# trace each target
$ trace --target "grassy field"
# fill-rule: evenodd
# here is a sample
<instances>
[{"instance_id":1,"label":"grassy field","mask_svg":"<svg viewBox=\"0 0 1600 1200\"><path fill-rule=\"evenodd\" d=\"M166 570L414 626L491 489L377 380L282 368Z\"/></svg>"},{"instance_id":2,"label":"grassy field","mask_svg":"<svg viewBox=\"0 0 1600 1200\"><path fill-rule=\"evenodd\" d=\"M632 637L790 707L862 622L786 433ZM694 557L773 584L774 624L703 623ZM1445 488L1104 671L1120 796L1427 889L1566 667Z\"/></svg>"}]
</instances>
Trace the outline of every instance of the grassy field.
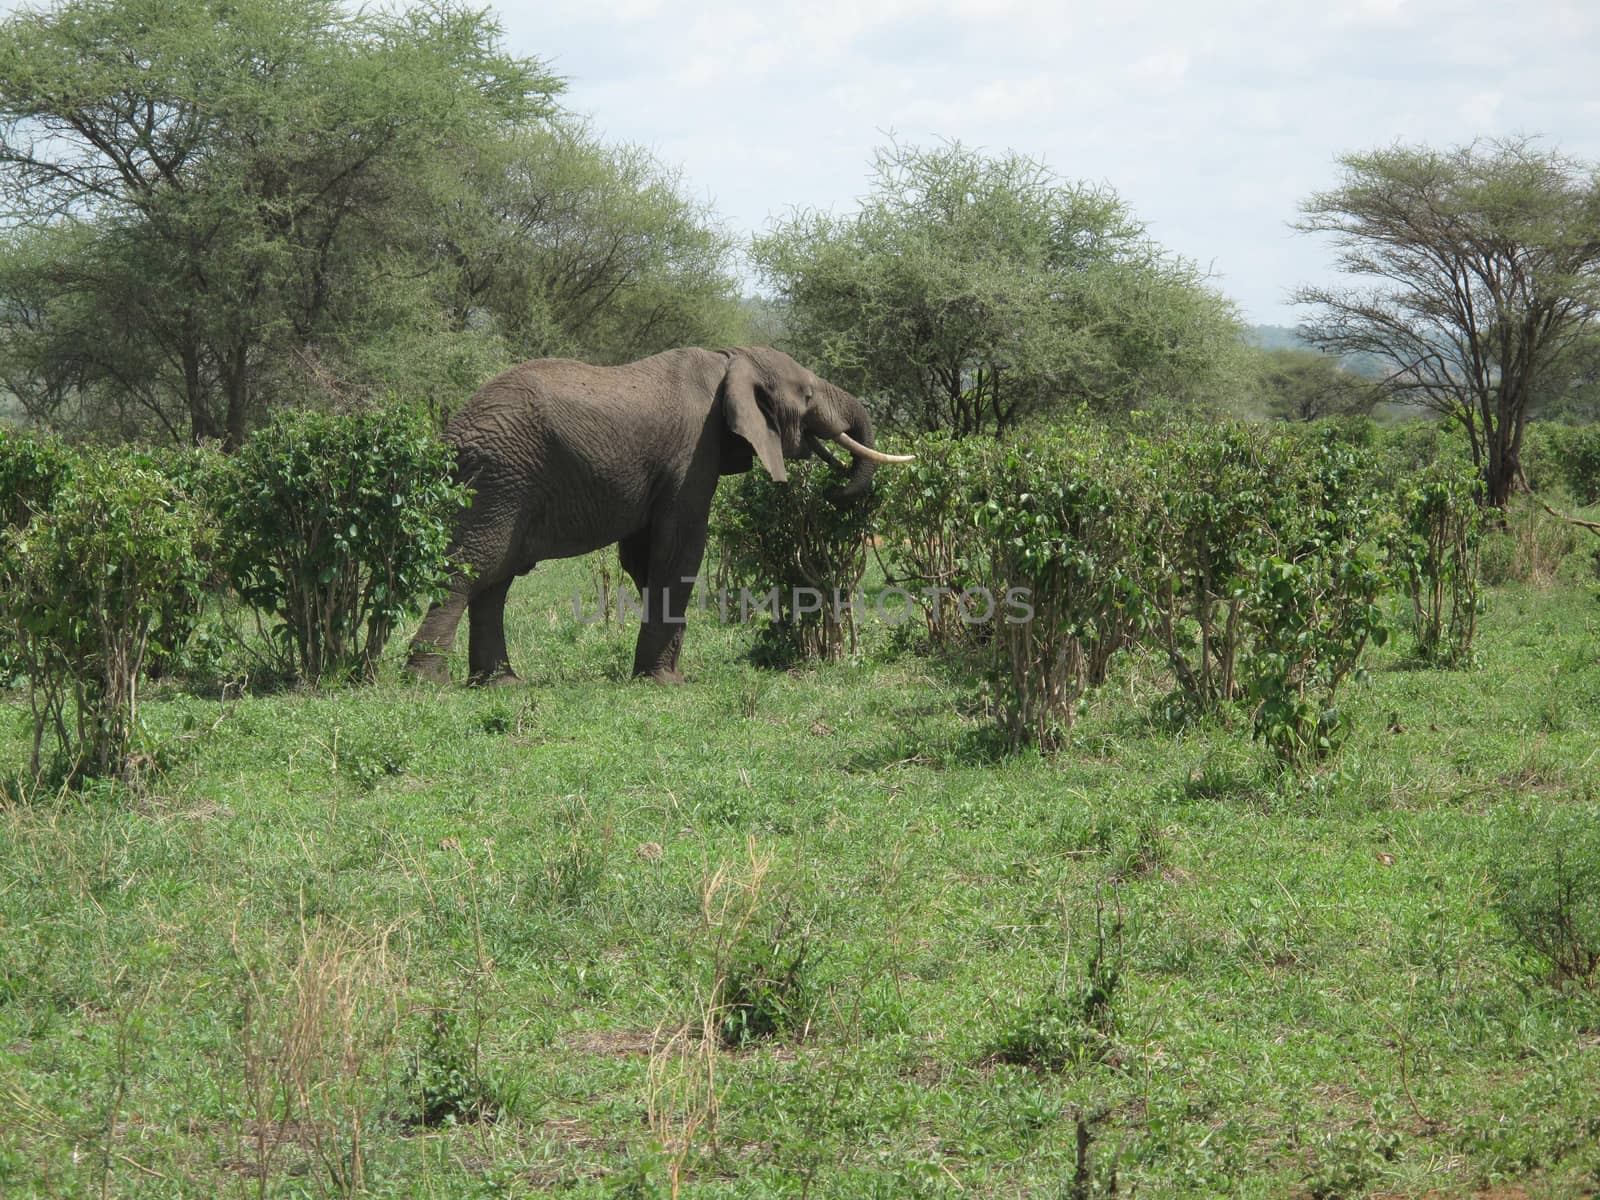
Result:
<instances>
[{"instance_id":1,"label":"grassy field","mask_svg":"<svg viewBox=\"0 0 1600 1200\"><path fill-rule=\"evenodd\" d=\"M169 769L148 785L0 807L0 1195L31 1196L838 1196L1586 1196L1600 1191L1600 993L1557 982L1502 918L1497 880L1526 853L1528 821L1559 810L1593 812L1600 778L1600 605L1582 584L1494 589L1481 623L1482 668L1447 674L1409 669L1398 636L1350 691L1358 732L1331 768L1307 780L1276 779L1243 721L1177 730L1161 719L1157 663L1126 660L1055 761L997 754L976 684L896 649L887 629L870 627L857 661L776 673L749 665L750 631L694 619L676 690L629 683L633 630L574 622L572 592L593 586L584 562L545 567L512 590L511 647L527 686L488 692L411 686L394 671L376 688L319 693L157 692L145 711ZM0 768L12 773L26 756L25 708L17 695L0 707Z\"/></svg>"}]
</instances>

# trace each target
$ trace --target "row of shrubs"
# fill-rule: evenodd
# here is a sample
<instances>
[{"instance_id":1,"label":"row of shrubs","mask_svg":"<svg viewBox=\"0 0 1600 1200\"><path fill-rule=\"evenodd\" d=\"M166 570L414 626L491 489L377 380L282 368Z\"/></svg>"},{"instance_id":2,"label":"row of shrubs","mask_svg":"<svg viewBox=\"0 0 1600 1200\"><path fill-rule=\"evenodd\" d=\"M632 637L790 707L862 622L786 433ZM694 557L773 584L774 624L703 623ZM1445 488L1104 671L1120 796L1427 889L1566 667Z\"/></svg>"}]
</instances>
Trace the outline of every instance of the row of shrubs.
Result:
<instances>
[{"instance_id":1,"label":"row of shrubs","mask_svg":"<svg viewBox=\"0 0 1600 1200\"><path fill-rule=\"evenodd\" d=\"M724 584L848 595L858 588L874 545L891 581L912 591L934 652L987 659L995 680L995 714L1012 743L1059 747L1083 699L1123 651L1145 646L1171 669L1173 710L1201 714L1244 702L1258 736L1286 763L1305 763L1334 749L1346 729L1336 700L1367 646L1387 638L1390 594L1404 595L1418 658L1443 667L1470 662L1478 609L1482 526L1473 471L1424 425L1376 439L1371 424L1310 436L1247 426L1129 427L1115 431L1084 421L1009 444L928 437L915 442L916 464L884 473L872 503L838 508L826 500L832 477L797 463L786 489L753 471L721 489L713 529ZM35 778L124 773L136 735L140 680L204 651L198 620L208 603L255 623L265 669L308 681L369 677L397 621L444 586L449 529L467 494L451 482L450 457L424 416L391 410L359 414L283 413L229 459L210 451L81 450L0 430L0 684L21 678L29 685ZM779 657L837 655L854 642L853 606L826 604L773 625L765 642ZM1539 471L1585 478L1588 430L1531 438ZM986 609L975 623L963 595Z\"/></svg>"},{"instance_id":2,"label":"row of shrubs","mask_svg":"<svg viewBox=\"0 0 1600 1200\"><path fill-rule=\"evenodd\" d=\"M0 686L19 678L27 684L33 726L32 781L125 774L134 760L141 681L200 651L195 634L202 611L219 599L263 634L252 642L266 670L314 682L333 677L370 677L397 620L444 586L449 529L467 494L451 482L451 457L421 415L392 411L357 414L284 413L229 458L203 448L155 454L131 450L71 449L53 440L0 432Z\"/></svg>"},{"instance_id":3,"label":"row of shrubs","mask_svg":"<svg viewBox=\"0 0 1600 1200\"><path fill-rule=\"evenodd\" d=\"M1471 464L1415 437L1398 439L1383 453L1340 436L1310 436L1245 425L1107 428L1085 421L1072 430L1041 433L1011 444L929 436L908 445L917 462L881 475L874 510L834 509L819 500L821 470L790 471L798 486L784 491L754 473L725 491L714 526L731 582L759 589L806 587L848 595L861 585L869 526L888 580L916 597L929 646L937 653L986 659L993 679L996 716L1012 743L1059 748L1087 691L1103 682L1117 654L1140 646L1154 653L1170 672L1172 711L1200 715L1243 703L1257 735L1284 764L1301 765L1333 751L1347 730L1337 699L1368 646L1387 640L1393 594L1401 594L1418 660L1444 668L1470 663L1480 601L1480 548L1484 527ZM794 651L831 652L840 642L821 627L834 613L828 605L819 613L790 613L775 629ZM1026 596L1025 610L994 601ZM764 536L747 536L757 520Z\"/></svg>"}]
</instances>

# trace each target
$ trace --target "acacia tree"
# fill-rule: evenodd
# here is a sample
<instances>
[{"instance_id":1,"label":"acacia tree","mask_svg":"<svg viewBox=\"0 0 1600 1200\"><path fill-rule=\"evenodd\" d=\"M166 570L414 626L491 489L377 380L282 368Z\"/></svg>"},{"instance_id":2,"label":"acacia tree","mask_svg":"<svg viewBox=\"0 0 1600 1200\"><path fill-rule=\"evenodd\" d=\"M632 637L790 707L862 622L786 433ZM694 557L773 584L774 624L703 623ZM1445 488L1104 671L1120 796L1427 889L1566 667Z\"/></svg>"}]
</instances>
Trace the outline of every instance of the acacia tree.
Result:
<instances>
[{"instance_id":1,"label":"acacia tree","mask_svg":"<svg viewBox=\"0 0 1600 1200\"><path fill-rule=\"evenodd\" d=\"M413 239L408 224L431 189L458 183L460 149L547 112L560 85L536 63L501 52L498 29L485 15L443 0L397 12L346 9L333 0L66 0L47 10L17 12L0 25L0 196L16 216L0 247L0 342L13 392L43 418L73 397L130 406L175 435L238 444L292 351L311 345L386 291L386 274L404 277L411 264L385 269L389 249Z\"/></svg>"},{"instance_id":2,"label":"acacia tree","mask_svg":"<svg viewBox=\"0 0 1600 1200\"><path fill-rule=\"evenodd\" d=\"M1062 180L1040 163L1014 152L994 159L953 143L933 149L893 145L875 152L871 190L854 216L801 211L754 242L752 259L776 292L791 340L842 384L873 399L888 422L961 434L1002 431L1030 413L1055 405L1125 406L1158 393L1182 401L1216 388L1242 358L1235 315L1190 266L1162 253L1111 190Z\"/></svg>"},{"instance_id":3,"label":"acacia tree","mask_svg":"<svg viewBox=\"0 0 1600 1200\"><path fill-rule=\"evenodd\" d=\"M456 268L446 301L453 320L461 329L487 318L516 359L564 353L607 364L628 361L681 344L722 344L735 336L741 324L730 237L717 226L711 209L686 194L679 174L640 147L603 145L584 122L565 117L514 133L480 149L456 210L438 217L443 252Z\"/></svg>"},{"instance_id":4,"label":"acacia tree","mask_svg":"<svg viewBox=\"0 0 1600 1200\"><path fill-rule=\"evenodd\" d=\"M1330 350L1378 355L1393 368L1386 385L1398 398L1423 405L1457 422L1466 431L1490 506L1504 507L1520 474L1520 449L1527 414L1546 374L1595 323L1600 307L1600 181L1593 168L1540 147L1529 138L1479 142L1445 151L1398 146L1339 158L1345 172L1339 186L1305 201L1297 229L1332 236L1341 270L1374 282L1346 289L1302 287L1295 299L1320 309L1305 331L1310 340Z\"/></svg>"},{"instance_id":5,"label":"acacia tree","mask_svg":"<svg viewBox=\"0 0 1600 1200\"><path fill-rule=\"evenodd\" d=\"M1274 349L1260 352L1259 387L1269 415L1291 421L1312 421L1327 417L1369 414L1380 396L1380 391L1373 380L1363 378L1341 365L1336 358L1310 350Z\"/></svg>"}]
</instances>

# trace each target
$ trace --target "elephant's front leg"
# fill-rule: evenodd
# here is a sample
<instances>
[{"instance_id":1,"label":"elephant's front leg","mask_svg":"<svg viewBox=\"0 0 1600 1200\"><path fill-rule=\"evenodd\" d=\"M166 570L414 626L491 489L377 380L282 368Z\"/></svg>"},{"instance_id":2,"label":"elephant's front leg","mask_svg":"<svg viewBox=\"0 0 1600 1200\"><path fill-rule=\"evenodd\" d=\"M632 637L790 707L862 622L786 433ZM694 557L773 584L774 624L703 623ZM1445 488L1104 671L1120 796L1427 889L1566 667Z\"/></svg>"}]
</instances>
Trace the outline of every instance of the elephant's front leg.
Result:
<instances>
[{"instance_id":1,"label":"elephant's front leg","mask_svg":"<svg viewBox=\"0 0 1600 1200\"><path fill-rule=\"evenodd\" d=\"M633 675L664 683L681 683L683 678L678 665L684 631L685 616L705 547L706 531L703 519L696 527L684 532L659 538L651 548L649 568L643 594L645 613L637 641Z\"/></svg>"}]
</instances>

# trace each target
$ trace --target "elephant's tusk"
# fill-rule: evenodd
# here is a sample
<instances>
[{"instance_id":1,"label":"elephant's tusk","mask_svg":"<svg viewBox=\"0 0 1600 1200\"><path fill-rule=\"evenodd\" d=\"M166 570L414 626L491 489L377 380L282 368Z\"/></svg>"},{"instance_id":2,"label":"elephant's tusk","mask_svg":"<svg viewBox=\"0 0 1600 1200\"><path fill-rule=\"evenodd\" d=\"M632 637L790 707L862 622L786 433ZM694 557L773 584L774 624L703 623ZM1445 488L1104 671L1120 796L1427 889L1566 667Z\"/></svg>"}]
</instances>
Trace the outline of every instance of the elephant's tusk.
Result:
<instances>
[{"instance_id":1,"label":"elephant's tusk","mask_svg":"<svg viewBox=\"0 0 1600 1200\"><path fill-rule=\"evenodd\" d=\"M889 455L863 445L844 432L835 435L835 440L854 455L881 464L896 464L914 461L915 455Z\"/></svg>"}]
</instances>

